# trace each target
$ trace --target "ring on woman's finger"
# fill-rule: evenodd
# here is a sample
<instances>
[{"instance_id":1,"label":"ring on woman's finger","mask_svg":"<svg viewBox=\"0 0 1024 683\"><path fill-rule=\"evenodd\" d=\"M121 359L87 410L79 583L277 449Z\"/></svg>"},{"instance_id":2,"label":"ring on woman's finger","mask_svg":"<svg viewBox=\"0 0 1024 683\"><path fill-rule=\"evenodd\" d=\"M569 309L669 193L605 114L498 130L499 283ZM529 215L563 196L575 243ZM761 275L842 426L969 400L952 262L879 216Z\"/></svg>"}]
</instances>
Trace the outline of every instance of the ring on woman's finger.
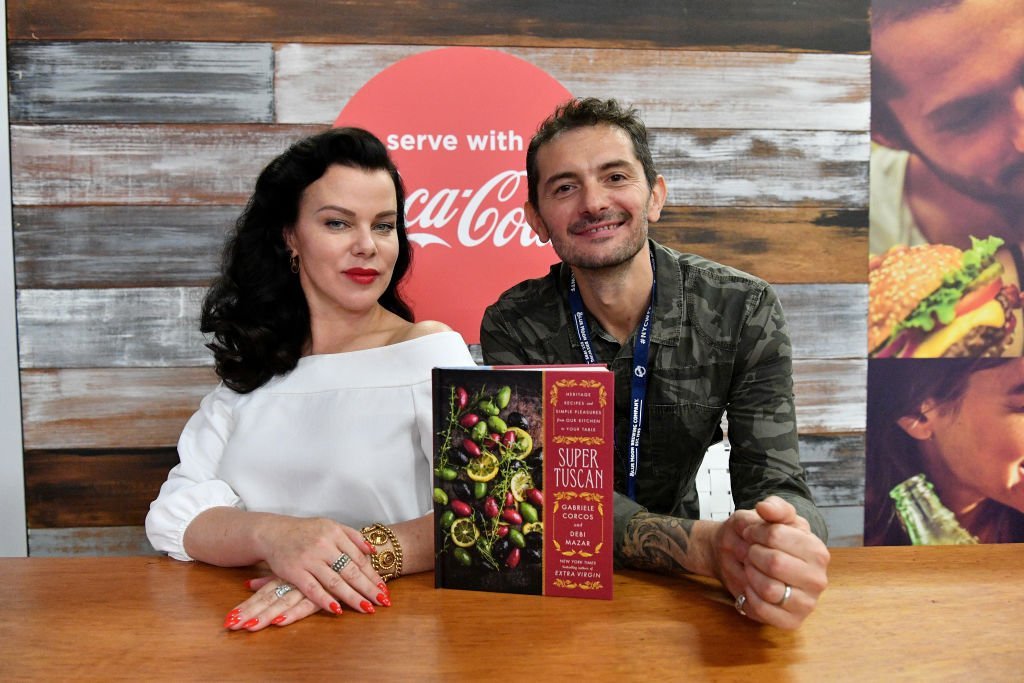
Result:
<instances>
[{"instance_id":1,"label":"ring on woman's finger","mask_svg":"<svg viewBox=\"0 0 1024 683\"><path fill-rule=\"evenodd\" d=\"M331 564L331 568L336 572L340 572L351 562L351 558L347 553L343 553Z\"/></svg>"},{"instance_id":2,"label":"ring on woman's finger","mask_svg":"<svg viewBox=\"0 0 1024 683\"><path fill-rule=\"evenodd\" d=\"M294 588L293 586L287 583L283 583L275 588L274 593L278 599L280 599Z\"/></svg>"},{"instance_id":3,"label":"ring on woman's finger","mask_svg":"<svg viewBox=\"0 0 1024 683\"><path fill-rule=\"evenodd\" d=\"M781 599L776 602L772 603L774 605L778 607L782 607L790 597L792 593L792 588L789 584L785 584L785 588L784 593Z\"/></svg>"},{"instance_id":4,"label":"ring on woman's finger","mask_svg":"<svg viewBox=\"0 0 1024 683\"><path fill-rule=\"evenodd\" d=\"M737 596L734 606L738 613L744 616L748 616L744 610L744 607L747 600L746 595L742 593Z\"/></svg>"}]
</instances>

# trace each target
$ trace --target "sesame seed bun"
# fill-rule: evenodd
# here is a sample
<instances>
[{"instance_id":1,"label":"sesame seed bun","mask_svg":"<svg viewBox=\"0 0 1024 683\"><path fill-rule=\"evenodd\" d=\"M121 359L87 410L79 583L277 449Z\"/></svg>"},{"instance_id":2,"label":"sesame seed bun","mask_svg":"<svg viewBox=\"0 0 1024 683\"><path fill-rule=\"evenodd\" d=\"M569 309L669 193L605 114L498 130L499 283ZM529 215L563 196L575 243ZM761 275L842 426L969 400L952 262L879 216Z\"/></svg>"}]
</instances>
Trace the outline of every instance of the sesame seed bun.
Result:
<instances>
[{"instance_id":1,"label":"sesame seed bun","mask_svg":"<svg viewBox=\"0 0 1024 683\"><path fill-rule=\"evenodd\" d=\"M920 303L942 285L944 276L961 268L963 253L959 248L941 244L930 244L911 247L900 245L892 247L882 255L872 260L869 269L869 296L868 349L873 350L886 342L892 334L896 325L909 315Z\"/></svg>"}]
</instances>

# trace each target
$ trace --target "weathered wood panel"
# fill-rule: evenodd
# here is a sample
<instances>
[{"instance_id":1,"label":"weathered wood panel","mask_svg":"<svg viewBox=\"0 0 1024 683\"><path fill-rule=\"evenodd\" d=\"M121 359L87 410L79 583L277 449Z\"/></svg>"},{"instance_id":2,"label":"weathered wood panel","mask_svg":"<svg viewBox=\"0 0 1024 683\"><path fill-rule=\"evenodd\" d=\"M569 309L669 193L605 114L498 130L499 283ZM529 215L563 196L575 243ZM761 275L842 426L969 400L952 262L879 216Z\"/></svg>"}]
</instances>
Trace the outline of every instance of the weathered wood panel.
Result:
<instances>
[{"instance_id":1,"label":"weathered wood panel","mask_svg":"<svg viewBox=\"0 0 1024 683\"><path fill-rule=\"evenodd\" d=\"M176 448L167 447L145 451L28 451L25 460L27 517L31 528L66 527L129 526L141 524L170 469L178 463ZM802 435L800 439L801 456L815 500L821 507L863 505L863 437L850 435L822 436Z\"/></svg>"},{"instance_id":2,"label":"weathered wood panel","mask_svg":"<svg viewBox=\"0 0 1024 683\"><path fill-rule=\"evenodd\" d=\"M202 288L133 288L112 290L102 289L60 290L24 289L17 292L21 368L61 367L154 367L206 365L211 362L210 353L204 346L205 341L198 329L201 300L205 292Z\"/></svg>"},{"instance_id":3,"label":"weathered wood panel","mask_svg":"<svg viewBox=\"0 0 1024 683\"><path fill-rule=\"evenodd\" d=\"M863 546L863 528L864 508L860 506L850 506L822 507L821 511L829 531L829 537L828 546L833 547L858 547Z\"/></svg>"},{"instance_id":4,"label":"weathered wood panel","mask_svg":"<svg viewBox=\"0 0 1024 683\"><path fill-rule=\"evenodd\" d=\"M301 137L323 130L323 126L206 125L196 126L147 125L12 125L12 198L15 205L151 204L160 205L213 204L245 204L256 177L265 165Z\"/></svg>"},{"instance_id":5,"label":"weathered wood panel","mask_svg":"<svg viewBox=\"0 0 1024 683\"><path fill-rule=\"evenodd\" d=\"M668 203L675 205L698 206L775 206L795 204L843 208L858 208L867 206L869 141L868 134L834 131L745 130L739 131L705 130L682 131L655 129L650 132L651 152L656 166L668 183Z\"/></svg>"},{"instance_id":6,"label":"weathered wood panel","mask_svg":"<svg viewBox=\"0 0 1024 683\"><path fill-rule=\"evenodd\" d=\"M90 449L141 449L174 446L187 420L198 407L201 398L215 387L218 380L212 368L134 368L130 369L102 369L22 370L21 381L25 450Z\"/></svg>"},{"instance_id":7,"label":"weathered wood panel","mask_svg":"<svg viewBox=\"0 0 1024 683\"><path fill-rule=\"evenodd\" d=\"M823 433L862 432L865 428L866 375L867 365L866 359L844 360L798 360L794 361L793 372L798 428L801 433Z\"/></svg>"},{"instance_id":8,"label":"weathered wood panel","mask_svg":"<svg viewBox=\"0 0 1024 683\"><path fill-rule=\"evenodd\" d=\"M65 368L50 370L23 370L22 375L22 400L25 450L154 448L173 446L189 416L196 410L202 397L214 388L218 381L212 368L110 368L88 369ZM866 378L866 360L798 360L793 364L798 423L800 434L842 434L863 431Z\"/></svg>"},{"instance_id":9,"label":"weathered wood panel","mask_svg":"<svg viewBox=\"0 0 1024 683\"><path fill-rule=\"evenodd\" d=\"M667 207L659 222L650 225L651 236L662 244L684 252L695 253L750 273L776 285L807 283L867 283L868 218L866 209L840 210L822 210L810 208L718 209Z\"/></svg>"},{"instance_id":10,"label":"weathered wood panel","mask_svg":"<svg viewBox=\"0 0 1024 683\"><path fill-rule=\"evenodd\" d=\"M142 523L168 472L178 461L177 451L171 447L157 450L104 453L73 451L30 451L25 454L26 512L29 528L137 525Z\"/></svg>"},{"instance_id":11,"label":"weathered wood panel","mask_svg":"<svg viewBox=\"0 0 1024 683\"><path fill-rule=\"evenodd\" d=\"M864 502L865 444L863 434L845 435L805 435L800 437L800 450L801 462L816 502L820 506L862 506Z\"/></svg>"},{"instance_id":12,"label":"weathered wood panel","mask_svg":"<svg viewBox=\"0 0 1024 683\"><path fill-rule=\"evenodd\" d=\"M28 533L29 555L35 557L158 555L149 542L143 526L129 526L70 528L29 528Z\"/></svg>"},{"instance_id":13,"label":"weathered wood panel","mask_svg":"<svg viewBox=\"0 0 1024 683\"><path fill-rule=\"evenodd\" d=\"M15 205L148 204L243 204L260 169L298 138L324 128L311 126L227 126L61 125L11 125L13 200ZM794 205L861 209L867 204L869 143L866 132L760 130L730 131L713 130L691 131L658 129L651 131L652 156L669 185L669 204L689 206L779 206Z\"/></svg>"},{"instance_id":14,"label":"weathered wood panel","mask_svg":"<svg viewBox=\"0 0 1024 683\"><path fill-rule=\"evenodd\" d=\"M867 285L780 285L775 288L784 309L793 347L793 358L800 359L863 358L866 353L866 337Z\"/></svg>"},{"instance_id":15,"label":"weathered wood panel","mask_svg":"<svg viewBox=\"0 0 1024 683\"><path fill-rule=\"evenodd\" d=\"M71 3L54 0L19 0L8 7L8 37L13 40L143 40L254 41L324 43L378 43L470 45L579 45L677 48L719 46L723 49L785 49L833 52L853 52L869 50L868 0L818 0L809 3L780 0L643 0L627 6L606 0L587 3L584 9L573 3L553 3L542 0L506 0L488 3L460 0L445 3L442 9L431 3L382 0L289 0L285 4L277 0L184 0L170 4L153 0L81 0Z\"/></svg>"},{"instance_id":16,"label":"weathered wood panel","mask_svg":"<svg viewBox=\"0 0 1024 683\"><path fill-rule=\"evenodd\" d=\"M17 207L13 210L17 284L19 288L100 288L208 285L217 273L223 240L243 206L145 206ZM837 283L864 283L867 279L867 210L822 210L810 208L718 209L667 207L658 223L650 225L652 238L681 251L695 253L738 268L775 284L828 282Z\"/></svg>"},{"instance_id":17,"label":"weathered wood panel","mask_svg":"<svg viewBox=\"0 0 1024 683\"><path fill-rule=\"evenodd\" d=\"M239 206L184 207L168 206L18 207L13 212L17 286L21 289L187 286L208 286L218 272L224 241L243 207Z\"/></svg>"},{"instance_id":18,"label":"weathered wood panel","mask_svg":"<svg viewBox=\"0 0 1024 683\"><path fill-rule=\"evenodd\" d=\"M193 43L78 43L16 42L8 46L10 120L17 121L212 122L269 123L273 121L273 50L267 44Z\"/></svg>"},{"instance_id":19,"label":"weathered wood panel","mask_svg":"<svg viewBox=\"0 0 1024 683\"><path fill-rule=\"evenodd\" d=\"M215 273L224 237L263 166L297 138L322 129L368 79L404 56L448 45L488 46L509 52L544 69L577 95L614 96L638 106L652 131L655 158L669 182L669 205L651 235L665 244L732 265L776 284L790 321L801 445L808 477L832 531L831 545L858 545L861 536L865 364L863 360L868 146L868 0L793 3L788 0L644 1L624 12L621 3L599 0L586 8L546 2L446 3L441 11L428 3L334 0L260 0L159 3L149 0L28 0L8 4L9 72L18 296L31 554L131 554L152 552L140 525L149 501L175 459L174 445L187 418L217 381L196 325L199 300Z\"/></svg>"},{"instance_id":20,"label":"weathered wood panel","mask_svg":"<svg viewBox=\"0 0 1024 683\"><path fill-rule=\"evenodd\" d=\"M868 131L870 114L869 58L865 55L599 49L553 49L505 48L501 50L529 62L551 75L576 96L614 97L637 106L650 128L785 129ZM276 51L276 110L278 123L332 123L350 98L371 78L398 60L437 48L406 45L349 45L325 46L298 43L281 46Z\"/></svg>"},{"instance_id":21,"label":"weathered wood panel","mask_svg":"<svg viewBox=\"0 0 1024 683\"><path fill-rule=\"evenodd\" d=\"M163 287L115 289L21 289L17 296L21 367L26 368L153 367L209 365L212 361L203 336L198 330L199 311L205 288ZM796 358L855 358L865 356L867 284L824 284L820 285L779 285L777 290L786 313Z\"/></svg>"}]
</instances>

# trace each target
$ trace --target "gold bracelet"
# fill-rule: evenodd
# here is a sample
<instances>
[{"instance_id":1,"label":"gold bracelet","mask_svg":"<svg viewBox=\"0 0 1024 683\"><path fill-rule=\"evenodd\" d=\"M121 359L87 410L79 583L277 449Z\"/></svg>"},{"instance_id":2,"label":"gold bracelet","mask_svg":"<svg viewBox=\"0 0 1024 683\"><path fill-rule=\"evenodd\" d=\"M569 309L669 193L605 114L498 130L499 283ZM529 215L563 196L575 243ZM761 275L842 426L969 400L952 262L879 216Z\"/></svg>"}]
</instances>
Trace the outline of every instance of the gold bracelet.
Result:
<instances>
[{"instance_id":1,"label":"gold bracelet","mask_svg":"<svg viewBox=\"0 0 1024 683\"><path fill-rule=\"evenodd\" d=\"M376 547L382 547L389 542L392 548L370 555L370 560L373 567L385 582L401 577L403 562L403 556L401 547L393 531L388 527L378 522L360 529L365 541Z\"/></svg>"}]
</instances>

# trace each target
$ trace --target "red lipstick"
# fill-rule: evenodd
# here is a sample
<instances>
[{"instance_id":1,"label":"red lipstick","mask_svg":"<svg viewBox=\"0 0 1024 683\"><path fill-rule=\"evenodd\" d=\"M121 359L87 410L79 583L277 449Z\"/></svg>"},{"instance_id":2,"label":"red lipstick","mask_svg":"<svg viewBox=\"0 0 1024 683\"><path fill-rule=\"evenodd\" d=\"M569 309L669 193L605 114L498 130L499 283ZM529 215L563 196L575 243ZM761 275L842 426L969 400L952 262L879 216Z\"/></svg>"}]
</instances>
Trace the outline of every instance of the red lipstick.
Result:
<instances>
[{"instance_id":1,"label":"red lipstick","mask_svg":"<svg viewBox=\"0 0 1024 683\"><path fill-rule=\"evenodd\" d=\"M344 274L357 283L366 285L373 283L380 273L376 269L356 268L351 268L343 271Z\"/></svg>"}]
</instances>

